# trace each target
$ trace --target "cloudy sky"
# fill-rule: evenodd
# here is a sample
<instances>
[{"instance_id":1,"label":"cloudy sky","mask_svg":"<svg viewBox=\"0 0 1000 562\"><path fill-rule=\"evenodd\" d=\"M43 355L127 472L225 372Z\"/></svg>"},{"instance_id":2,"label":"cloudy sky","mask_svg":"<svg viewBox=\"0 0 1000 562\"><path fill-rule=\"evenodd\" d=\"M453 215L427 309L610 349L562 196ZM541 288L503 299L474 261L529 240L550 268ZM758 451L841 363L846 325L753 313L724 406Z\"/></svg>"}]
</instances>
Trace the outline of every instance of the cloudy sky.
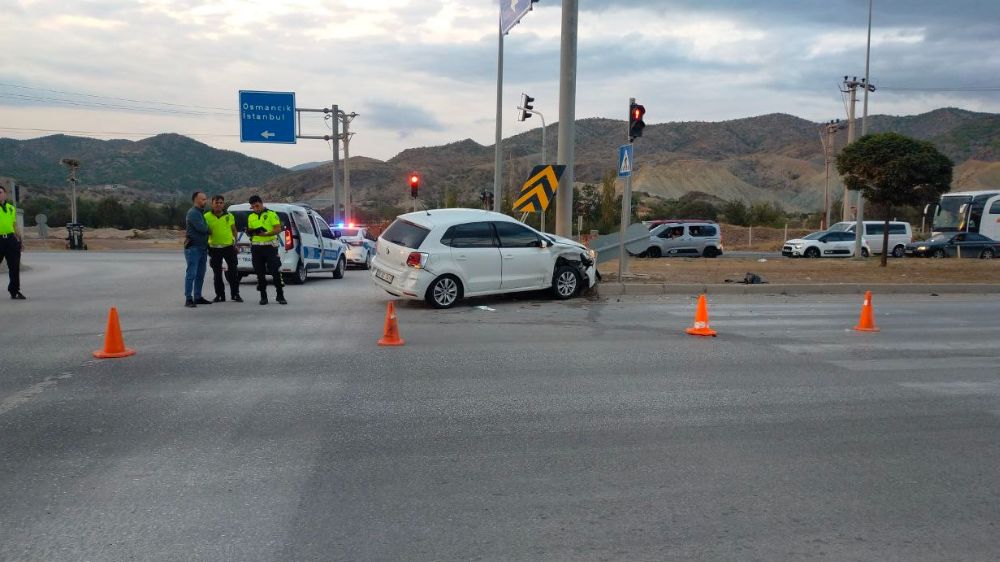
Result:
<instances>
[{"instance_id":1,"label":"cloudy sky","mask_svg":"<svg viewBox=\"0 0 1000 562\"><path fill-rule=\"evenodd\" d=\"M0 0L0 137L29 138L60 132L94 137L138 139L162 132L182 133L217 147L239 151L287 166L331 157L327 142L301 139L297 145L268 146L239 143L237 100L239 90L295 91L298 107L338 106L357 113L350 153L386 159L409 147L437 145L468 138L490 146L494 139L498 0ZM630 95L647 107L646 123L725 120L782 111L816 121L846 116L838 84L845 74L863 76L868 0L580 0L577 117L625 118ZM875 0L871 79L880 89L870 100L870 113L913 114L944 106L1000 113L1000 0ZM522 91L529 93L550 123L557 121L561 4L555 0L541 0L505 40L504 137L540 126L537 117L518 124L514 110ZM301 134L325 134L322 118L305 119Z\"/></svg>"}]
</instances>

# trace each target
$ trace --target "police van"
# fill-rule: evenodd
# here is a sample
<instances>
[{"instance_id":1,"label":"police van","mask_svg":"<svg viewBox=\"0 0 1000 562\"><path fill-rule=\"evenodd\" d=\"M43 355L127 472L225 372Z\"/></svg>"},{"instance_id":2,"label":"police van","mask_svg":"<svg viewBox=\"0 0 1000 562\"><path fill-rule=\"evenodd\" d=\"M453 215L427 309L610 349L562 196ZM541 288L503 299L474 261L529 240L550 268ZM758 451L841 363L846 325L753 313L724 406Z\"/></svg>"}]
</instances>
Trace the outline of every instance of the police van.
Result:
<instances>
[{"instance_id":1,"label":"police van","mask_svg":"<svg viewBox=\"0 0 1000 562\"><path fill-rule=\"evenodd\" d=\"M274 211L281 221L282 231L277 234L278 254L282 264L280 270L287 281L298 284L304 283L310 274L329 273L337 280L344 276L347 260L345 244L339 240L339 233L332 230L323 218L309 206L300 204L266 203L265 208ZM234 215L237 232L238 268L241 278L253 274L250 236L246 235L247 218L251 212L249 204L234 204L227 210Z\"/></svg>"}]
</instances>

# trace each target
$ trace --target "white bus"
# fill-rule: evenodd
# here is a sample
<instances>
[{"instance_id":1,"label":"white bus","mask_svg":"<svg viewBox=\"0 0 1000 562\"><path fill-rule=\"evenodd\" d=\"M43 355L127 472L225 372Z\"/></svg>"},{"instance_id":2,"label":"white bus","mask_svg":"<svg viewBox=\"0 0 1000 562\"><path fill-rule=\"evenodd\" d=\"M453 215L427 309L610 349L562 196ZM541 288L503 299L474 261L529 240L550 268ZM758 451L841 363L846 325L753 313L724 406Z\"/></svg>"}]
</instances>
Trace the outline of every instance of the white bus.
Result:
<instances>
[{"instance_id":1,"label":"white bus","mask_svg":"<svg viewBox=\"0 0 1000 562\"><path fill-rule=\"evenodd\" d=\"M932 231L935 234L953 232L974 232L995 240L1000 240L1000 189L946 193L942 195L933 216Z\"/></svg>"}]
</instances>

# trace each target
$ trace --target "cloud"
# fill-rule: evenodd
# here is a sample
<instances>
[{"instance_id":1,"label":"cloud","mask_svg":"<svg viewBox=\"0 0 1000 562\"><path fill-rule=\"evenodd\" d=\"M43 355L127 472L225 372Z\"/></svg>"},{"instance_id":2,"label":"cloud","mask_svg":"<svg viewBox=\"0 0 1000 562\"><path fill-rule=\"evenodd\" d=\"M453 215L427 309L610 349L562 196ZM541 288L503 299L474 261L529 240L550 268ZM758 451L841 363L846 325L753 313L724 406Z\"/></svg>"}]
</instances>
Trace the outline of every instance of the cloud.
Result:
<instances>
[{"instance_id":1,"label":"cloud","mask_svg":"<svg viewBox=\"0 0 1000 562\"><path fill-rule=\"evenodd\" d=\"M368 101L363 107L362 110L367 126L385 130L396 131L403 138L411 136L418 131L427 131L438 132L443 131L447 128L429 112L419 106L402 102L398 102L379 100Z\"/></svg>"}]
</instances>

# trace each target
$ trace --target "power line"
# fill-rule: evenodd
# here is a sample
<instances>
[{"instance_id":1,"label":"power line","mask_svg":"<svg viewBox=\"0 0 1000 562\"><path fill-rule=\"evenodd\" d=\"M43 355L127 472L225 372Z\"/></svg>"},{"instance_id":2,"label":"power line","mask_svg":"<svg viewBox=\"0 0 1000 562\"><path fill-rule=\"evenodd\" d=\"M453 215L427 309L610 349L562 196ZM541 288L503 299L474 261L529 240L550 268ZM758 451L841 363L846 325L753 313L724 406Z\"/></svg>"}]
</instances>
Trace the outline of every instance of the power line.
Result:
<instances>
[{"instance_id":1,"label":"power line","mask_svg":"<svg viewBox=\"0 0 1000 562\"><path fill-rule=\"evenodd\" d=\"M98 102L89 102L13 93L5 92L0 92L0 98L13 99L28 101L42 102L62 104L74 106L151 113L160 113L178 115L207 116L215 115L222 116L231 116L236 112L231 111L227 113L202 111L197 111L151 107L139 107Z\"/></svg>"},{"instance_id":2,"label":"power line","mask_svg":"<svg viewBox=\"0 0 1000 562\"><path fill-rule=\"evenodd\" d=\"M1000 86L961 87L955 87L951 88L947 87L942 87L938 88L932 87L892 87L880 86L880 89L890 91L944 92L985 92L1000 91Z\"/></svg>"},{"instance_id":3,"label":"power line","mask_svg":"<svg viewBox=\"0 0 1000 562\"><path fill-rule=\"evenodd\" d=\"M32 87L16 84L4 83L0 83L0 86L62 94L122 101L133 103L143 103L186 108L230 111L230 108L190 105L156 101L150 100L140 100L107 96L60 90Z\"/></svg>"}]
</instances>

